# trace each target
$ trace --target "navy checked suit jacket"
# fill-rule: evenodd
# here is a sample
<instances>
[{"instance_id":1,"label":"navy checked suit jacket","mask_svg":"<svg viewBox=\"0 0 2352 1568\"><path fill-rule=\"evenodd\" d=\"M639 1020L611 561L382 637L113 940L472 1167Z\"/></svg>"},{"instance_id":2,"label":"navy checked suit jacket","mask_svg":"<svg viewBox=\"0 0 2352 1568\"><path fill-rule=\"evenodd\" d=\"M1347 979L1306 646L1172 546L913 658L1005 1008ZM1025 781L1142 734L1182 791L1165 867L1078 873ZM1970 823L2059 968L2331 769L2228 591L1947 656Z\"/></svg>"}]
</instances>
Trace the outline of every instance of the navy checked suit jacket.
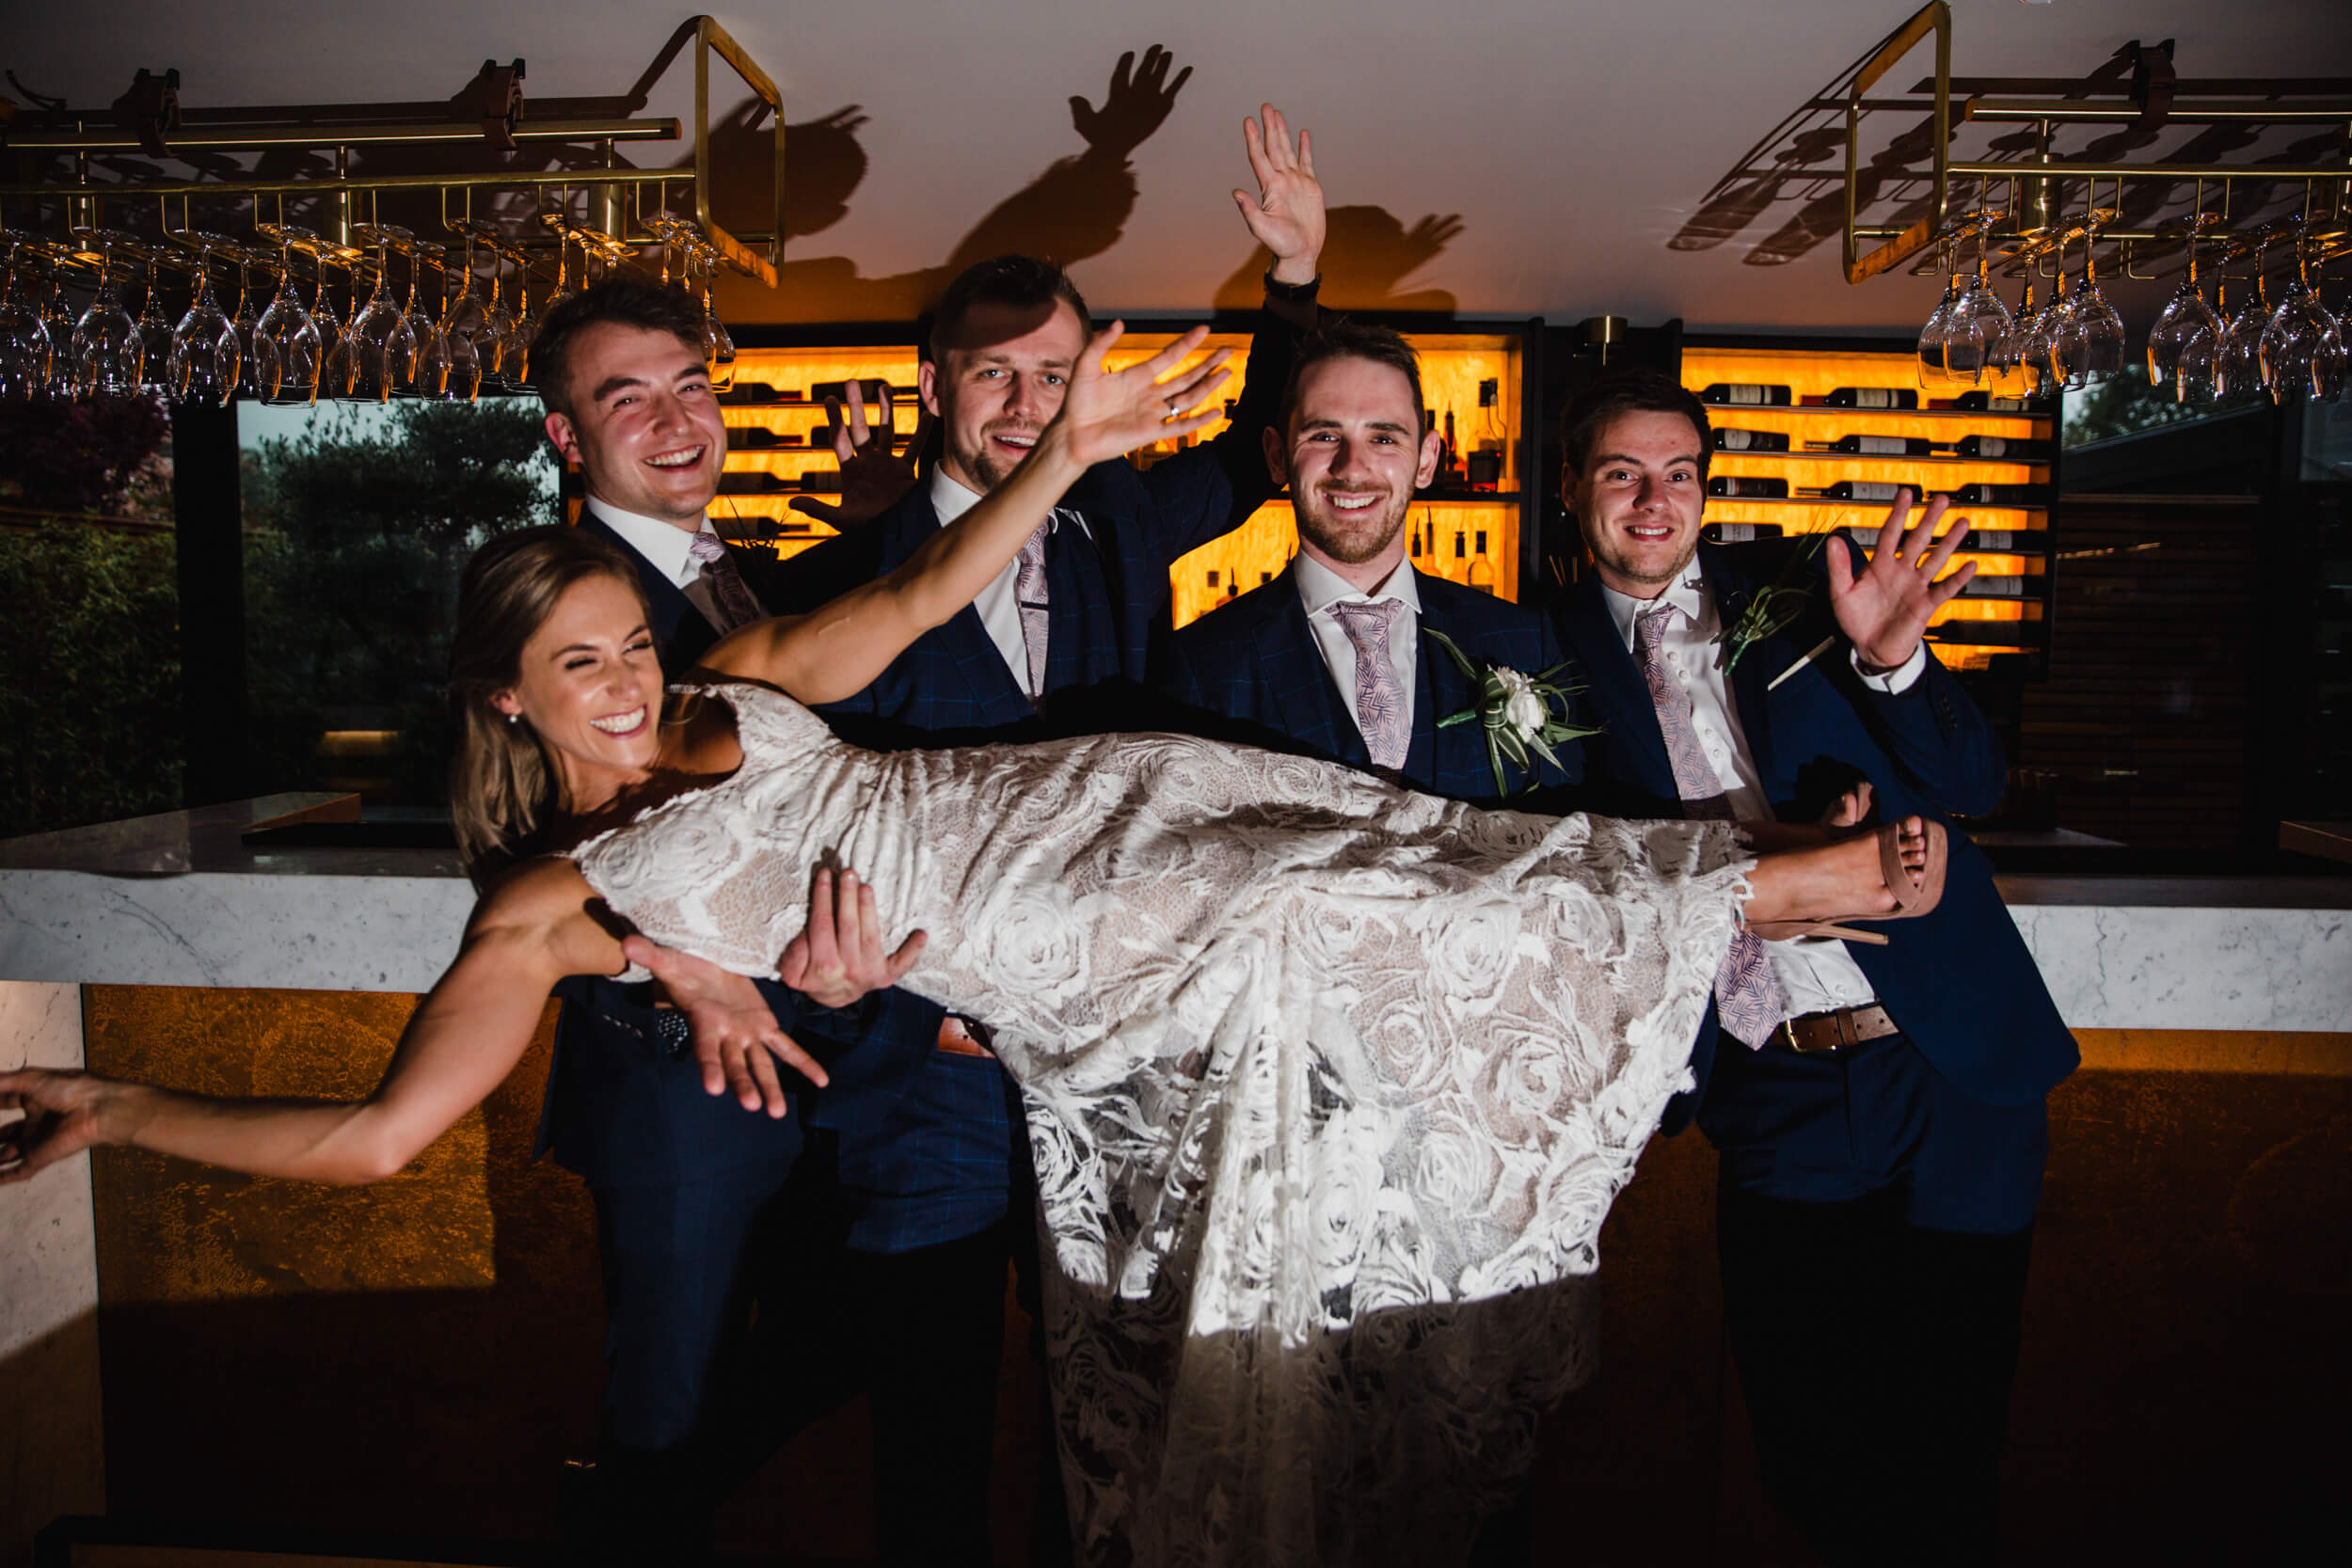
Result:
<instances>
[{"instance_id":1,"label":"navy checked suit jacket","mask_svg":"<svg viewBox=\"0 0 2352 1568\"><path fill-rule=\"evenodd\" d=\"M1252 343L1247 382L1226 432L1139 472L1122 460L1095 465L1065 495L1045 551L1050 620L1043 709L1086 712L1088 689L1110 683L1143 684L1153 642L1167 634L1170 567L1179 556L1235 528L1276 492L1263 454L1262 430L1274 420L1288 379L1298 327L1268 312ZM993 1061L935 1051L941 1009L896 991L888 1027L894 1050L929 1052L931 1060L894 1088L875 1092L836 1084L812 1101L811 1124L839 1129L843 1183L864 1189L866 1212L852 1244L866 1250L897 1251L972 1234L1003 1213L1014 1159L1025 1162L1011 1085ZM923 635L860 694L819 710L847 738L881 747L1004 741L1049 734L973 607ZM794 557L782 611L805 611L902 564L940 526L925 482L874 520Z\"/></svg>"},{"instance_id":2,"label":"navy checked suit jacket","mask_svg":"<svg viewBox=\"0 0 2352 1568\"><path fill-rule=\"evenodd\" d=\"M1981 815L1996 806L2006 784L2001 749L1980 711L1930 650L1925 672L1909 689L1891 696L1863 685L1839 643L1768 694L1764 687L1834 627L1823 585L1805 618L1750 647L1731 670L1740 725L1777 817L1812 822L1856 775L1870 780L1883 821L1915 813L1947 823L1951 862L1940 905L1925 917L1875 926L1890 937L1888 946L1848 945L1883 1003L1938 1073L1974 1099L1995 1104L2030 1103L2066 1077L2079 1061L2077 1049L1993 881L1990 862L1950 821L1952 814ZM1588 574L1556 606L1562 636L1577 657L1605 733L1584 741L1589 781L1611 786L1608 808L1627 816L1680 816L1682 810L1648 690L1610 615L1597 578ZM1733 549L1702 544L1699 558L1724 626L1734 624L1760 585ZM1718 1031L1704 1028L1692 1065L1698 1088L1668 1108L1667 1131L1688 1124L1708 1088Z\"/></svg>"},{"instance_id":3,"label":"navy checked suit jacket","mask_svg":"<svg viewBox=\"0 0 2352 1568\"><path fill-rule=\"evenodd\" d=\"M1315 640L1297 588L1294 563L1270 582L1237 597L1172 635L1154 673L1157 685L1177 702L1270 731L1318 756L1371 770L1370 755ZM1479 724L1440 727L1438 721L1470 706L1471 684L1433 639L1419 636L1411 740L1398 776L1417 788L1454 800L1534 809L1535 801L1502 798ZM1453 640L1474 663L1498 664L1537 675L1563 661L1553 630L1542 612L1415 570L1422 633L1435 629ZM1555 749L1565 772L1535 759L1535 776L1509 775L1509 790L1572 785L1581 778L1582 762L1575 742Z\"/></svg>"},{"instance_id":4,"label":"navy checked suit jacket","mask_svg":"<svg viewBox=\"0 0 2352 1568\"><path fill-rule=\"evenodd\" d=\"M662 1047L651 985L574 975L555 989L563 1004L540 1130L539 1146L597 1187L668 1184L704 1179L725 1170L796 1158L803 1132L797 1121L743 1110L729 1095L707 1095L691 1054L673 1057ZM911 1072L914 1063L877 1047L853 1049L894 1004L874 998L848 1010L818 1009L777 982L759 986L783 1028L841 1077L890 1080ZM679 676L716 639L717 634L676 586L590 512L579 527L622 550L636 567L666 676ZM758 552L736 550L737 562L763 605L775 603L777 563ZM796 1095L808 1093L808 1085L787 1072L787 1086Z\"/></svg>"}]
</instances>

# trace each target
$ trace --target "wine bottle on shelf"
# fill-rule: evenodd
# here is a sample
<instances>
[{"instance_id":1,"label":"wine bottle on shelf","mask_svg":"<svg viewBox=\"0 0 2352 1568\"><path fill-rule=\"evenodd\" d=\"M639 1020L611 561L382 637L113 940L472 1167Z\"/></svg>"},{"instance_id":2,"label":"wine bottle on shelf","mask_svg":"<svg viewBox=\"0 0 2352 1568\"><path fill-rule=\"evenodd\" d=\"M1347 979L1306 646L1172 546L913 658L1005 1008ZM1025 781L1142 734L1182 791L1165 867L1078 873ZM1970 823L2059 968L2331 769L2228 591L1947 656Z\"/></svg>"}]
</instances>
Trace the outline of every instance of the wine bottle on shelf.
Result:
<instances>
[{"instance_id":1,"label":"wine bottle on shelf","mask_svg":"<svg viewBox=\"0 0 2352 1568\"><path fill-rule=\"evenodd\" d=\"M802 447L804 439L799 433L776 431L763 426L737 426L729 428L727 443L730 450L756 451Z\"/></svg>"},{"instance_id":2,"label":"wine bottle on shelf","mask_svg":"<svg viewBox=\"0 0 2352 1568\"><path fill-rule=\"evenodd\" d=\"M2036 531L2011 530L1987 530L1972 528L1959 546L1964 551L1989 553L2022 553L2040 552L2047 536Z\"/></svg>"},{"instance_id":3,"label":"wine bottle on shelf","mask_svg":"<svg viewBox=\"0 0 2352 1568\"><path fill-rule=\"evenodd\" d=\"M1844 436L1833 442L1806 442L1807 449L1859 455L1925 457L1932 454L1933 443L1925 437L1880 436L1856 433Z\"/></svg>"},{"instance_id":4,"label":"wine bottle on shelf","mask_svg":"<svg viewBox=\"0 0 2352 1568\"><path fill-rule=\"evenodd\" d=\"M1718 451L1766 452L1788 452L1790 449L1790 438L1787 433L1740 429L1719 428L1713 432L1712 445Z\"/></svg>"},{"instance_id":5,"label":"wine bottle on shelf","mask_svg":"<svg viewBox=\"0 0 2352 1568\"><path fill-rule=\"evenodd\" d=\"M2027 596L2028 578L2021 576L1979 576L1970 579L1961 592L1960 596L1975 598L2022 598Z\"/></svg>"},{"instance_id":6,"label":"wine bottle on shelf","mask_svg":"<svg viewBox=\"0 0 2352 1568\"><path fill-rule=\"evenodd\" d=\"M1749 476L1719 476L1708 479L1708 489L1709 496L1721 498L1762 499L1783 499L1789 496L1789 486L1784 479Z\"/></svg>"},{"instance_id":7,"label":"wine bottle on shelf","mask_svg":"<svg viewBox=\"0 0 2352 1568\"><path fill-rule=\"evenodd\" d=\"M768 472L739 472L723 473L717 493L727 495L772 495L804 487L779 475Z\"/></svg>"},{"instance_id":8,"label":"wine bottle on shelf","mask_svg":"<svg viewBox=\"0 0 2352 1568\"><path fill-rule=\"evenodd\" d=\"M1823 401L1827 407L1872 410L1915 410L1919 406L1917 390L1908 388L1843 387L1833 389Z\"/></svg>"},{"instance_id":9,"label":"wine bottle on shelf","mask_svg":"<svg viewBox=\"0 0 2352 1568\"><path fill-rule=\"evenodd\" d=\"M784 401L775 386L764 382L737 380L728 390L717 394L716 401L723 405L733 406L770 404Z\"/></svg>"},{"instance_id":10,"label":"wine bottle on shelf","mask_svg":"<svg viewBox=\"0 0 2352 1568\"><path fill-rule=\"evenodd\" d=\"M1987 483L1964 484L1952 492L1953 500L1959 504L2031 508L2045 507L2048 503L2050 491L2048 486L2036 484Z\"/></svg>"},{"instance_id":11,"label":"wine bottle on shelf","mask_svg":"<svg viewBox=\"0 0 2352 1568\"><path fill-rule=\"evenodd\" d=\"M1955 406L1961 411L2016 414L2032 412L2035 405L2033 400L2024 398L1998 396L1988 391L1979 389L1962 393L1955 401Z\"/></svg>"},{"instance_id":12,"label":"wine bottle on shelf","mask_svg":"<svg viewBox=\"0 0 2352 1568\"><path fill-rule=\"evenodd\" d=\"M1702 537L1709 543L1722 544L1739 544L1778 539L1784 536L1784 529L1779 525L1738 522L1708 523L1702 527Z\"/></svg>"},{"instance_id":13,"label":"wine bottle on shelf","mask_svg":"<svg viewBox=\"0 0 2352 1568\"><path fill-rule=\"evenodd\" d=\"M1699 391L1701 403L1727 406L1793 406L1792 389L1786 385L1743 383L1734 384L1718 383L1706 385Z\"/></svg>"},{"instance_id":14,"label":"wine bottle on shelf","mask_svg":"<svg viewBox=\"0 0 2352 1568\"><path fill-rule=\"evenodd\" d=\"M1801 497L1827 499L1861 501L1893 501L1899 490L1910 487L1892 482L1862 481L1843 481L1822 487L1813 488L1800 487L1796 493Z\"/></svg>"},{"instance_id":15,"label":"wine bottle on shelf","mask_svg":"<svg viewBox=\"0 0 2352 1568\"><path fill-rule=\"evenodd\" d=\"M1963 458L2016 462L2041 463L2050 461L2052 444L2045 440L1977 435L1962 437L1954 446L1955 454Z\"/></svg>"},{"instance_id":16,"label":"wine bottle on shelf","mask_svg":"<svg viewBox=\"0 0 2352 1568\"><path fill-rule=\"evenodd\" d=\"M1444 443L1440 483L1443 488L1456 492L1466 487L1460 451L1456 439L1454 414L1450 407L1443 416Z\"/></svg>"},{"instance_id":17,"label":"wine bottle on shelf","mask_svg":"<svg viewBox=\"0 0 2352 1568\"><path fill-rule=\"evenodd\" d=\"M1469 562L1465 579L1468 586L1493 594L1497 589L1497 576L1495 567L1487 553L1487 532L1479 530L1475 534L1475 553Z\"/></svg>"}]
</instances>

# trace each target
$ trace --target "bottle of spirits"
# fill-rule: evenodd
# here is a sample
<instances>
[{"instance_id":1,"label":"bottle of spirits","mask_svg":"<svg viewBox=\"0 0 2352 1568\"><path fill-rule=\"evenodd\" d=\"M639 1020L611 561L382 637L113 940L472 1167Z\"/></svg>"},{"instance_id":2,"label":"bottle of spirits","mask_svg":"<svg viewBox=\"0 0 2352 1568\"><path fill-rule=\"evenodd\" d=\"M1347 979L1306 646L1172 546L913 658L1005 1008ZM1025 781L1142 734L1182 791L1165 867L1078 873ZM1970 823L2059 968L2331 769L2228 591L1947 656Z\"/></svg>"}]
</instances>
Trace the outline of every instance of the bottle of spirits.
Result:
<instances>
[{"instance_id":1,"label":"bottle of spirits","mask_svg":"<svg viewBox=\"0 0 2352 1568\"><path fill-rule=\"evenodd\" d=\"M1973 483L1959 487L1953 494L1954 500L1960 504L2032 508L2048 505L2049 488L2043 485L2026 484Z\"/></svg>"},{"instance_id":2,"label":"bottle of spirits","mask_svg":"<svg viewBox=\"0 0 2352 1568\"><path fill-rule=\"evenodd\" d=\"M1448 580L1459 583L1466 583L1469 569L1466 549L1466 531L1457 529L1454 536L1452 559L1444 575Z\"/></svg>"},{"instance_id":3,"label":"bottle of spirits","mask_svg":"<svg viewBox=\"0 0 2352 1568\"><path fill-rule=\"evenodd\" d=\"M1791 388L1785 385L1747 384L1718 384L1703 387L1698 394L1702 403L1720 405L1745 406L1791 406L1793 403Z\"/></svg>"},{"instance_id":4,"label":"bottle of spirits","mask_svg":"<svg viewBox=\"0 0 2352 1568\"><path fill-rule=\"evenodd\" d=\"M1924 457L1931 455L1933 444L1928 438L1858 434L1849 434L1830 443L1807 442L1808 449L1860 455Z\"/></svg>"},{"instance_id":5,"label":"bottle of spirits","mask_svg":"<svg viewBox=\"0 0 2352 1568\"><path fill-rule=\"evenodd\" d=\"M1441 462L1439 484L1445 490L1458 492L1467 488L1460 449L1457 443L1454 410L1448 408L1443 417L1443 454Z\"/></svg>"},{"instance_id":6,"label":"bottle of spirits","mask_svg":"<svg viewBox=\"0 0 2352 1568\"><path fill-rule=\"evenodd\" d=\"M1825 406L1836 408L1914 410L1919 406L1917 390L1906 388L1846 387L1833 389L1824 400Z\"/></svg>"},{"instance_id":7,"label":"bottle of spirits","mask_svg":"<svg viewBox=\"0 0 2352 1568\"><path fill-rule=\"evenodd\" d=\"M1713 431L1712 444L1717 451L1765 452L1788 452L1790 449L1790 438L1787 433L1726 428L1719 428Z\"/></svg>"},{"instance_id":8,"label":"bottle of spirits","mask_svg":"<svg viewBox=\"0 0 2352 1568\"><path fill-rule=\"evenodd\" d=\"M1997 396L1986 390L1979 389L1961 393L1955 401L1955 406L1962 411L2019 414L2032 411L2032 400L2024 398Z\"/></svg>"},{"instance_id":9,"label":"bottle of spirits","mask_svg":"<svg viewBox=\"0 0 2352 1568\"><path fill-rule=\"evenodd\" d=\"M1475 553L1469 562L1466 577L1467 586L1493 594L1497 588L1497 576L1495 567L1488 555L1487 533L1484 531L1478 531L1475 535Z\"/></svg>"},{"instance_id":10,"label":"bottle of spirits","mask_svg":"<svg viewBox=\"0 0 2352 1568\"><path fill-rule=\"evenodd\" d=\"M1892 482L1842 481L1821 488L1800 488L1798 495L1826 499L1890 502L1895 499L1898 491L1906 487Z\"/></svg>"},{"instance_id":11,"label":"bottle of spirits","mask_svg":"<svg viewBox=\"0 0 2352 1568\"><path fill-rule=\"evenodd\" d=\"M1972 459L2039 463L2050 461L2052 444L2045 440L1991 436L1971 435L1963 437L1955 446L1956 456Z\"/></svg>"},{"instance_id":12,"label":"bottle of spirits","mask_svg":"<svg viewBox=\"0 0 2352 1568\"><path fill-rule=\"evenodd\" d=\"M1784 479L1746 476L1715 476L1708 479L1708 489L1710 496L1722 498L1765 499L1781 499L1789 497L1788 483Z\"/></svg>"}]
</instances>

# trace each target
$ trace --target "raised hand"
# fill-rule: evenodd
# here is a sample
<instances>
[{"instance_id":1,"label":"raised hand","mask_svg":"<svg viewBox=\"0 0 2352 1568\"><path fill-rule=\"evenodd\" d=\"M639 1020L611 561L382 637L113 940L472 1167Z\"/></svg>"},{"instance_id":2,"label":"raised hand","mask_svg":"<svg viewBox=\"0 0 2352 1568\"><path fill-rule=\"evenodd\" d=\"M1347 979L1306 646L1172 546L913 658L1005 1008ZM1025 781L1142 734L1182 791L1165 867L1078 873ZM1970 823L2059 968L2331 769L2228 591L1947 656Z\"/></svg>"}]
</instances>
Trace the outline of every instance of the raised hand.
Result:
<instances>
[{"instance_id":1,"label":"raised hand","mask_svg":"<svg viewBox=\"0 0 2352 1568\"><path fill-rule=\"evenodd\" d=\"M1960 519L1938 539L1935 530L1949 505L1948 496L1932 497L1915 529L1904 526L1913 507L1914 493L1907 487L1899 491L1865 570L1855 572L1843 539L1833 537L1827 544L1827 560L1833 612L1864 664L1889 671L1909 660L1934 612L1959 594L1976 573L1973 561L1938 580L1968 530L1967 519Z\"/></svg>"},{"instance_id":2,"label":"raised hand","mask_svg":"<svg viewBox=\"0 0 2352 1568\"><path fill-rule=\"evenodd\" d=\"M787 945L778 970L782 982L827 1008L848 1007L870 992L895 985L915 965L927 942L927 933L917 930L886 957L881 946L881 924L873 887L862 883L852 869L839 873L837 899L834 872L821 867L815 874L808 924Z\"/></svg>"},{"instance_id":3,"label":"raised hand","mask_svg":"<svg viewBox=\"0 0 2352 1568\"><path fill-rule=\"evenodd\" d=\"M105 1141L99 1125L100 1107L115 1085L111 1081L79 1072L27 1069L0 1074L0 1111L21 1111L24 1118L0 1128L0 1184L21 1181L81 1150Z\"/></svg>"},{"instance_id":4,"label":"raised hand","mask_svg":"<svg viewBox=\"0 0 2352 1568\"><path fill-rule=\"evenodd\" d=\"M842 531L872 519L902 498L916 482L915 464L930 436L932 422L929 409L921 410L915 428L900 451L895 445L895 413L887 387L883 392L879 431L869 426L859 382L852 378L848 385L848 418L844 420L841 399L827 398L828 437L839 464L842 490L838 503L829 503L811 498L795 498L790 508L822 519Z\"/></svg>"},{"instance_id":5,"label":"raised hand","mask_svg":"<svg viewBox=\"0 0 2352 1568\"><path fill-rule=\"evenodd\" d=\"M1314 174L1310 134L1300 130L1294 147L1286 120L1271 103L1262 104L1263 129L1257 119L1245 119L1245 147L1261 192L1255 199L1238 187L1232 193L1252 235L1276 257L1272 274L1280 283L1303 285L1315 279L1327 229L1324 194Z\"/></svg>"},{"instance_id":6,"label":"raised hand","mask_svg":"<svg viewBox=\"0 0 2352 1568\"><path fill-rule=\"evenodd\" d=\"M1143 445L1197 432L1223 418L1222 407L1207 401L1231 372L1221 368L1232 352L1223 348L1197 364L1178 366L1206 340L1207 327L1197 326L1151 357L1115 372L1104 369L1104 356L1124 334L1123 322L1116 321L1096 333L1075 366L1061 410L1054 422L1062 444L1076 462L1084 467L1119 457Z\"/></svg>"},{"instance_id":7,"label":"raised hand","mask_svg":"<svg viewBox=\"0 0 2352 1568\"><path fill-rule=\"evenodd\" d=\"M828 1081L824 1069L786 1034L752 981L691 955L660 946L639 934L625 939L622 949L630 961L650 971L689 1022L706 1092L715 1096L730 1090L745 1110L764 1110L771 1117L782 1117L787 1109L787 1097L775 1071L774 1060L784 1061L819 1086Z\"/></svg>"},{"instance_id":8,"label":"raised hand","mask_svg":"<svg viewBox=\"0 0 2352 1568\"><path fill-rule=\"evenodd\" d=\"M1104 105L1098 112L1080 95L1069 99L1075 131L1093 150L1122 159L1157 130L1172 110L1175 97L1193 71L1188 65L1170 83L1166 80L1173 56L1159 44L1147 49L1140 70L1135 70L1134 51L1123 53L1115 68Z\"/></svg>"}]
</instances>

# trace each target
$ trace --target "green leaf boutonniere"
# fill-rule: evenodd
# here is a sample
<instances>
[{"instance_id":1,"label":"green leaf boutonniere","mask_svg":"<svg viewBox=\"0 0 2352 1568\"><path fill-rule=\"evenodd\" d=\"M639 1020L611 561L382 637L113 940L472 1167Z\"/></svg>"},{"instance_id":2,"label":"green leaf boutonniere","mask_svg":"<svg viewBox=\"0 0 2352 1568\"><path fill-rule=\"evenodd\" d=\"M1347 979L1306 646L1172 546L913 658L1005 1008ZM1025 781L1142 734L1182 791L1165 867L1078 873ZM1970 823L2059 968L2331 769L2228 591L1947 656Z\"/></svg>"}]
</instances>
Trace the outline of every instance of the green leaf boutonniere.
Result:
<instances>
[{"instance_id":1,"label":"green leaf boutonniere","mask_svg":"<svg viewBox=\"0 0 2352 1568\"><path fill-rule=\"evenodd\" d=\"M1727 673L1750 646L1787 628L1798 619L1814 594L1804 568L1819 552L1829 535L1820 532L1809 536L1802 547L1792 553L1775 581L1757 591L1737 619L1717 635L1719 666Z\"/></svg>"},{"instance_id":2,"label":"green leaf boutonniere","mask_svg":"<svg viewBox=\"0 0 2352 1568\"><path fill-rule=\"evenodd\" d=\"M1560 684L1556 678L1569 667L1565 661L1535 675L1492 663L1480 669L1445 634L1424 626L1422 632L1443 649L1472 685L1471 706L1437 721L1441 728L1475 721L1483 728L1499 793L1513 793L1505 772L1505 763L1529 774L1521 788L1534 784L1532 756L1538 756L1557 768L1564 767L1551 748L1571 739L1598 733L1597 728L1572 724L1567 718L1570 695L1580 688Z\"/></svg>"}]
</instances>

